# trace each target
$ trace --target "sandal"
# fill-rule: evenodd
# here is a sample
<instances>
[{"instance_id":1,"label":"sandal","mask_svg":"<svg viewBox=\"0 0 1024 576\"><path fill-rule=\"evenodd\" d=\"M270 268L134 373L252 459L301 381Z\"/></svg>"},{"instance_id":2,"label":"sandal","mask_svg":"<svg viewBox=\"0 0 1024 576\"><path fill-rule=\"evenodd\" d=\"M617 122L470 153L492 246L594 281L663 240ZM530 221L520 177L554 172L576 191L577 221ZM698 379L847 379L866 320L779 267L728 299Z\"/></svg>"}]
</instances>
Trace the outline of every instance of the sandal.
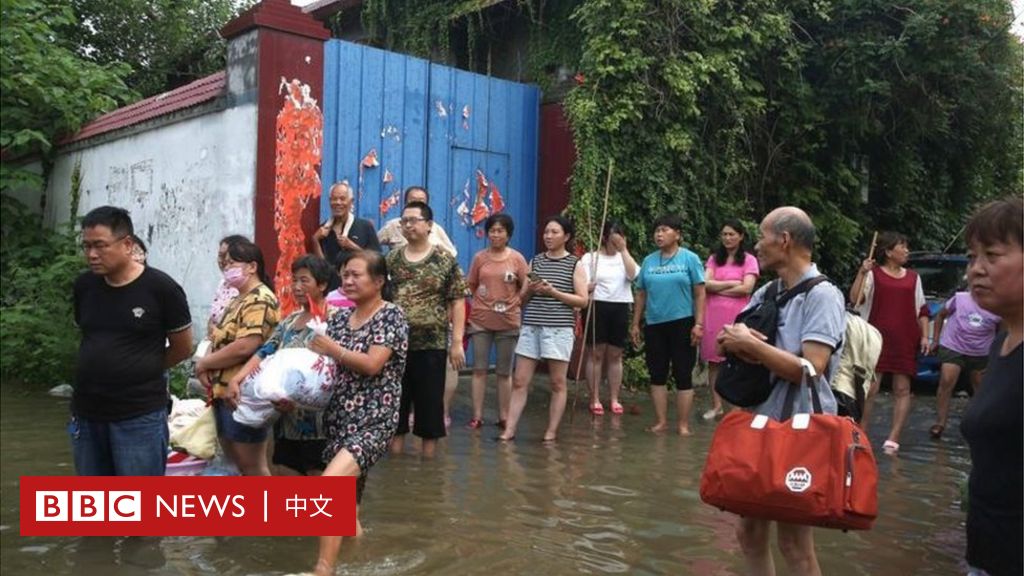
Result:
<instances>
[{"instance_id":1,"label":"sandal","mask_svg":"<svg viewBox=\"0 0 1024 576\"><path fill-rule=\"evenodd\" d=\"M590 408L591 413L597 416L604 416L604 408L602 404L598 402L591 405Z\"/></svg>"},{"instance_id":2,"label":"sandal","mask_svg":"<svg viewBox=\"0 0 1024 576\"><path fill-rule=\"evenodd\" d=\"M929 432L931 439L940 439L944 430L944 426L939 424L935 424L930 428Z\"/></svg>"},{"instance_id":3,"label":"sandal","mask_svg":"<svg viewBox=\"0 0 1024 576\"><path fill-rule=\"evenodd\" d=\"M466 426L469 429L478 429L482 427L483 423L481 419L474 418L470 420Z\"/></svg>"},{"instance_id":4,"label":"sandal","mask_svg":"<svg viewBox=\"0 0 1024 576\"><path fill-rule=\"evenodd\" d=\"M715 420L723 415L723 410L721 409L716 410L712 408L704 412L702 416L702 420L708 421Z\"/></svg>"},{"instance_id":5,"label":"sandal","mask_svg":"<svg viewBox=\"0 0 1024 576\"><path fill-rule=\"evenodd\" d=\"M891 455L896 455L899 451L900 447L899 443L890 440L886 440L883 444L882 448L884 453Z\"/></svg>"},{"instance_id":6,"label":"sandal","mask_svg":"<svg viewBox=\"0 0 1024 576\"><path fill-rule=\"evenodd\" d=\"M613 414L618 415L622 415L624 412L624 408L622 404L618 402L611 402L611 410Z\"/></svg>"}]
</instances>

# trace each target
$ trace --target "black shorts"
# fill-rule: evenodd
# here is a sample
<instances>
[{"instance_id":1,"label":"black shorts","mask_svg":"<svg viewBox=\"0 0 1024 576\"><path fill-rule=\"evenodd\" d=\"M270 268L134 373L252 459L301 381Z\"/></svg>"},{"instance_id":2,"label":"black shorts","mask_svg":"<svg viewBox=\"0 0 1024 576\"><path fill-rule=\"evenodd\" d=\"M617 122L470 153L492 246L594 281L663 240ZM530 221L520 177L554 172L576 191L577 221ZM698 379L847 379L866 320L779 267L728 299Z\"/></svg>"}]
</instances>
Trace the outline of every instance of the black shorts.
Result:
<instances>
[{"instance_id":1,"label":"black shorts","mask_svg":"<svg viewBox=\"0 0 1024 576\"><path fill-rule=\"evenodd\" d=\"M315 470L323 471L327 465L323 460L323 452L326 446L326 439L307 439L299 440L275 437L272 460L274 464L285 466L303 475Z\"/></svg>"},{"instance_id":2,"label":"black shorts","mask_svg":"<svg viewBox=\"0 0 1024 576\"><path fill-rule=\"evenodd\" d=\"M644 326L645 352L645 359L652 385L666 385L670 368L675 381L677 391L692 390L692 372L695 362L697 350L691 344L691 331L694 325L693 316L684 319Z\"/></svg>"},{"instance_id":3,"label":"black shorts","mask_svg":"<svg viewBox=\"0 0 1024 576\"><path fill-rule=\"evenodd\" d=\"M396 434L400 435L407 434L410 430L408 421L410 412L414 415L413 434L424 439L435 439L445 437L446 433L444 422L444 394L447 363L447 353L443 350L408 351L402 383L402 391L400 405L399 422Z\"/></svg>"},{"instance_id":4,"label":"black shorts","mask_svg":"<svg viewBox=\"0 0 1024 576\"><path fill-rule=\"evenodd\" d=\"M630 303L594 301L592 305L591 316L591 330L593 330L593 342L597 344L606 344L620 348L625 348L628 334L631 307Z\"/></svg>"}]
</instances>

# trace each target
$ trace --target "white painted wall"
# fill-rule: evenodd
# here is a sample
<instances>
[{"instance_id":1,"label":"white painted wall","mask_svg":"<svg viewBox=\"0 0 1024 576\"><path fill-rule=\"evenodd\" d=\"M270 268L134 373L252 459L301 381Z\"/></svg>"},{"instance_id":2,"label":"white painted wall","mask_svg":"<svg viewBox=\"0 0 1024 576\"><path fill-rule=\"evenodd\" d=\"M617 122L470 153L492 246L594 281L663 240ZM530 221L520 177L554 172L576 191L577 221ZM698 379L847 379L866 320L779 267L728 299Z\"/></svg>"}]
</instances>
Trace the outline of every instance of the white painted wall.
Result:
<instances>
[{"instance_id":1,"label":"white painted wall","mask_svg":"<svg viewBox=\"0 0 1024 576\"><path fill-rule=\"evenodd\" d=\"M252 102L62 154L57 160L48 183L46 221L52 225L70 220L70 181L75 162L80 158L82 183L78 217L96 207L109 204L126 208L131 212L136 234L148 244L148 264L167 273L185 288L194 321L194 333L198 338L205 334L210 302L220 277L216 262L217 241L228 234L239 233L252 238L254 231L254 210L257 116L257 106Z\"/></svg>"}]
</instances>

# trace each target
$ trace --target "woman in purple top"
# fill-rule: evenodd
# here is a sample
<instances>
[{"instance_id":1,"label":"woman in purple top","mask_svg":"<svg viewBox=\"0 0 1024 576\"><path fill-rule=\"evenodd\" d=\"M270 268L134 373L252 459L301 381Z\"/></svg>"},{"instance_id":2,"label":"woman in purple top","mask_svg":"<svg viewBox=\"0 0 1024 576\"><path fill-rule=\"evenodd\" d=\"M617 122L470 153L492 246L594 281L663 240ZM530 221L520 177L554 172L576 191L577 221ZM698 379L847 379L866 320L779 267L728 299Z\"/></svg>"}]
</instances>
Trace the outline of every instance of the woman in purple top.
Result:
<instances>
[{"instance_id":1,"label":"woman in purple top","mask_svg":"<svg viewBox=\"0 0 1024 576\"><path fill-rule=\"evenodd\" d=\"M988 354L1000 323L1000 317L979 307L968 291L960 291L950 298L938 312L934 322L932 353L936 352L941 364L939 386L936 394L937 408L937 422L929 429L932 439L940 439L947 422L951 395L963 368L969 371L973 391L976 393L988 360Z\"/></svg>"},{"instance_id":2,"label":"woman in purple top","mask_svg":"<svg viewBox=\"0 0 1024 576\"><path fill-rule=\"evenodd\" d=\"M722 400L715 390L718 368L724 358L718 354L716 338L724 325L733 323L738 313L743 310L749 301L759 274L759 266L756 256L750 254L745 229L738 220L727 220L721 228L719 247L708 259L705 266L706 312L704 317L706 325L700 348L700 358L708 363L708 384L712 391L713 407L703 414L704 420L711 420L723 414Z\"/></svg>"}]
</instances>

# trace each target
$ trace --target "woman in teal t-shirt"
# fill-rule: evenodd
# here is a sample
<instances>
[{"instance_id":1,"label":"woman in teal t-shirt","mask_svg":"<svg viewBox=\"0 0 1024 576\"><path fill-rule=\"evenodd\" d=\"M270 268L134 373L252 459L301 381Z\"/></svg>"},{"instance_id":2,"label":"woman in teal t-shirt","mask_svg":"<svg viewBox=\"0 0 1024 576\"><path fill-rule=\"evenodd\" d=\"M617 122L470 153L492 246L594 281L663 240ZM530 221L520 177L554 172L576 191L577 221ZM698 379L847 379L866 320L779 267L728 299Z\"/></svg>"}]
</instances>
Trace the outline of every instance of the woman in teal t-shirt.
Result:
<instances>
[{"instance_id":1,"label":"woman in teal t-shirt","mask_svg":"<svg viewBox=\"0 0 1024 576\"><path fill-rule=\"evenodd\" d=\"M639 346L641 318L644 320L645 359L651 382L651 392L657 422L647 430L654 432L664 432L667 428L667 382L670 366L676 383L678 418L678 433L683 436L690 435L689 420L693 402L692 371L696 356L696 348L702 339L705 290L702 263L696 254L680 246L682 234L682 219L674 215L664 215L655 220L654 241L659 249L645 257L636 279L637 290L631 336L635 346Z\"/></svg>"}]
</instances>

